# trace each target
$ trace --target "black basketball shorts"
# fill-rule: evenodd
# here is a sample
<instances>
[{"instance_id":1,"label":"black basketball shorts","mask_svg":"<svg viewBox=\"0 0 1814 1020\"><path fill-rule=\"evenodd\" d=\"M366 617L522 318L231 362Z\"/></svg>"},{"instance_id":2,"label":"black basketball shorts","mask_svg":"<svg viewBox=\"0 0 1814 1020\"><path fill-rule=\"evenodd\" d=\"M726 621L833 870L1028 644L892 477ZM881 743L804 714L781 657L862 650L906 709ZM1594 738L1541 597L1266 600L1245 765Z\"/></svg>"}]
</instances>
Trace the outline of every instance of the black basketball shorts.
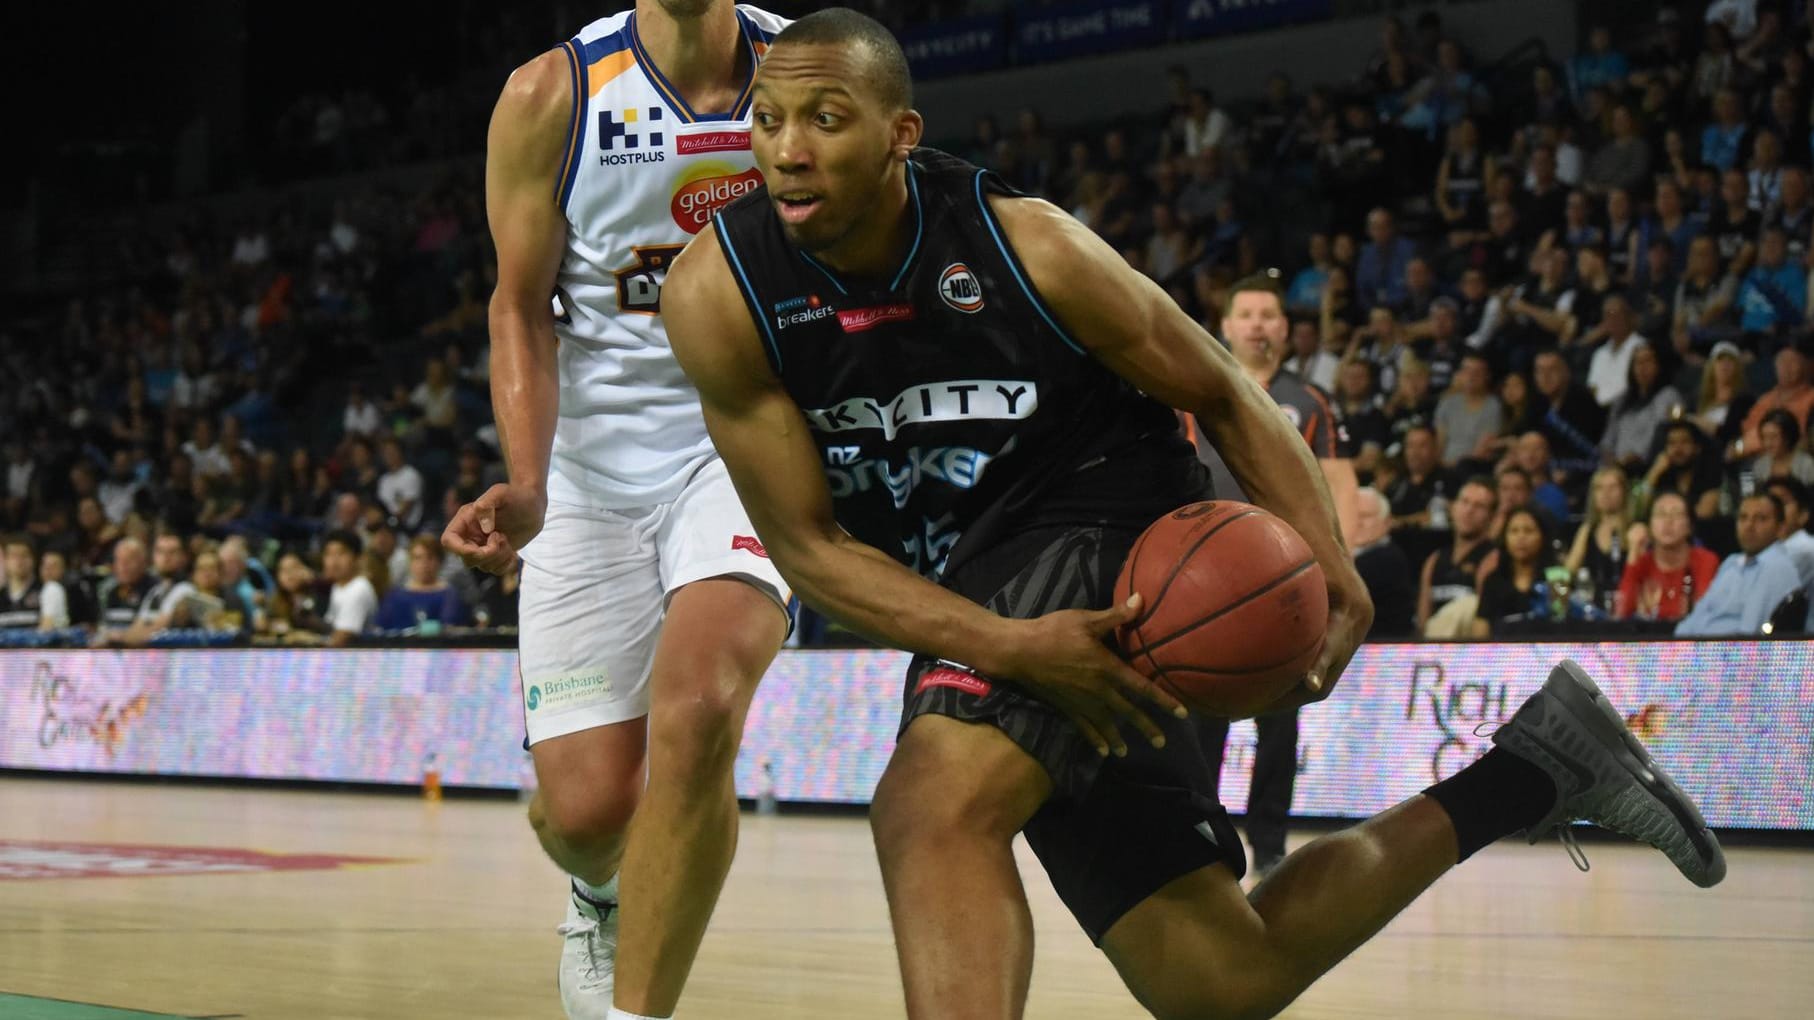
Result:
<instances>
[{"instance_id":1,"label":"black basketball shorts","mask_svg":"<svg viewBox=\"0 0 1814 1020\"><path fill-rule=\"evenodd\" d=\"M1245 856L1238 837L1216 795L1198 719L1180 720L1160 711L1154 717L1167 738L1164 749L1154 749L1138 731L1126 731L1127 758L1101 757L1064 714L1013 687L950 664L919 655L909 667L901 732L918 716L934 714L998 728L1046 769L1054 791L1023 831L1066 906L1095 943L1130 909L1176 878L1213 863L1225 863L1238 879L1245 871ZM970 557L945 585L1005 617L1031 618L1062 609L1102 609L1111 604L1116 577L1139 531L1095 527L1042 529L1016 535Z\"/></svg>"}]
</instances>

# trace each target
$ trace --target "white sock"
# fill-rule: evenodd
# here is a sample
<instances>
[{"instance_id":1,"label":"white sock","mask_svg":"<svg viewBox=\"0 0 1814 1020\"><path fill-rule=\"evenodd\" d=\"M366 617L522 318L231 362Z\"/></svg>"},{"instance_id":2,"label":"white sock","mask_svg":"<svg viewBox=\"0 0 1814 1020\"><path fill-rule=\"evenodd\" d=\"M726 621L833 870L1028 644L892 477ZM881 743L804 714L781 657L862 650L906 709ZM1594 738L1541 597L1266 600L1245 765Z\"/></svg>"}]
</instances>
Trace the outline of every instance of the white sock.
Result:
<instances>
[{"instance_id":1,"label":"white sock","mask_svg":"<svg viewBox=\"0 0 1814 1020\"><path fill-rule=\"evenodd\" d=\"M672 1020L672 1015L661 1017L648 1016L632 1013L613 1007L607 1015L606 1020Z\"/></svg>"},{"instance_id":2,"label":"white sock","mask_svg":"<svg viewBox=\"0 0 1814 1020\"><path fill-rule=\"evenodd\" d=\"M596 901L614 903L618 900L618 877L615 873L607 882L596 886L590 884L575 876L570 876L573 885L589 898Z\"/></svg>"}]
</instances>

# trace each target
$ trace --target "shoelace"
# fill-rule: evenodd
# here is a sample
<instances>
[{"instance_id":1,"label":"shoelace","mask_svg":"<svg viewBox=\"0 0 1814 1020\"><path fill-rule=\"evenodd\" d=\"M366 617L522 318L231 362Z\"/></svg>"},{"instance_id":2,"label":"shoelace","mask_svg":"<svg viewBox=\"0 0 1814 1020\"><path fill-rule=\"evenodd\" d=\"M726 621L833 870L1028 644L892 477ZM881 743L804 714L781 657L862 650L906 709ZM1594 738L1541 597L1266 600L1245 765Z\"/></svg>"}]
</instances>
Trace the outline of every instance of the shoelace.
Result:
<instances>
[{"instance_id":1,"label":"shoelace","mask_svg":"<svg viewBox=\"0 0 1814 1020\"><path fill-rule=\"evenodd\" d=\"M1584 851L1579 844L1572 824L1566 822L1557 826L1555 831L1559 840L1564 846L1568 853L1571 860L1580 871L1586 873L1592 869Z\"/></svg>"},{"instance_id":2,"label":"shoelace","mask_svg":"<svg viewBox=\"0 0 1814 1020\"><path fill-rule=\"evenodd\" d=\"M557 926L557 933L565 938L582 937L586 939L587 979L596 979L598 971L598 946L600 925L598 921L583 917L578 920L563 922Z\"/></svg>"}]
</instances>

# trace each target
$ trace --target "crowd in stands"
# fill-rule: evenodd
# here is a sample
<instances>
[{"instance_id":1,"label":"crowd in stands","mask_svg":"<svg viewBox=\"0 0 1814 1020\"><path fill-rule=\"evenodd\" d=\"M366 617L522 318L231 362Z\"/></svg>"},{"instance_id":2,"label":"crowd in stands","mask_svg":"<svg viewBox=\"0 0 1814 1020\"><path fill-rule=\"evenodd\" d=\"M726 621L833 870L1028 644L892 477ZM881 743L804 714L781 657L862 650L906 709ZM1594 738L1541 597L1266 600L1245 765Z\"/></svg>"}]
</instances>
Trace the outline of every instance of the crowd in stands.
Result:
<instances>
[{"instance_id":1,"label":"crowd in stands","mask_svg":"<svg viewBox=\"0 0 1814 1020\"><path fill-rule=\"evenodd\" d=\"M1510 636L1627 619L1689 635L1801 630L1813 579L1814 349L1810 342L1810 41L1806 19L1771 1L1655 7L1639 23L1587 26L1577 55L1479 66L1434 15L1385 23L1362 76L1303 89L1282 71L1252 101L1224 102L1176 67L1162 105L1093 130L1055 131L1030 109L1003 123L986 116L948 147L1073 212L1215 333L1233 281L1275 265L1292 323L1284 366L1329 391L1344 422L1363 489L1363 526L1350 543L1409 605L1380 635ZM477 175L458 168L418 195L354 185L329 205L277 202L263 215L195 220L173 233L121 228L115 287L78 296L56 313L0 326L1 533L8 535L0 626L89 627L89 641L138 645L202 634L328 641L514 624L515 580L474 573L440 556L435 537L452 511L503 476L487 395L485 303L494 276ZM337 118L350 152L378 114L350 114Z\"/></svg>"}]
</instances>

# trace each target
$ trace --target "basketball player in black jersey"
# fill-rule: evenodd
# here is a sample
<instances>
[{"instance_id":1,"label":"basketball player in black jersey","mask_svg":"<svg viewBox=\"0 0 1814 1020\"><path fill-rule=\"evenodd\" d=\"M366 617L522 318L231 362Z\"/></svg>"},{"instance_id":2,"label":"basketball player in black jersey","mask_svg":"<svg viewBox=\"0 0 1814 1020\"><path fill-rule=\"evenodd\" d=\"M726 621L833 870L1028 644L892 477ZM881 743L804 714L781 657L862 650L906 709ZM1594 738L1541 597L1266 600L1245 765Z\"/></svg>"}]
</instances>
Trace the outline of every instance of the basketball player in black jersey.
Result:
<instances>
[{"instance_id":1,"label":"basketball player in black jersey","mask_svg":"<svg viewBox=\"0 0 1814 1020\"><path fill-rule=\"evenodd\" d=\"M1686 797L1659 774L1578 667L1565 663L1494 738L1499 747L1452 778L1366 822L1298 849L1248 898L1237 837L1212 799L1196 723L1121 661L1103 638L1139 613L1139 598L1109 606L1119 562L1141 529L1160 513L1208 494L1201 466L1165 404L1197 415L1247 494L1301 531L1329 579L1330 621L1323 658L1282 707L1328 695L1368 625L1372 607L1344 551L1327 490L1302 439L1202 328L1074 219L949 156L921 148L904 55L872 19L839 8L802 18L777 38L755 82L753 146L767 185L728 207L671 268L663 307L675 353L700 389L707 424L766 548L805 600L856 629L914 653L899 744L873 799L872 819L912 1017L1017 1017L1031 981L1033 929L1010 843L1022 830L1069 908L1147 1008L1160 1016L1271 1016L1461 859L1506 834L1582 817L1624 832L1645 831L1699 885L1720 880L1724 858Z\"/></svg>"}]
</instances>

